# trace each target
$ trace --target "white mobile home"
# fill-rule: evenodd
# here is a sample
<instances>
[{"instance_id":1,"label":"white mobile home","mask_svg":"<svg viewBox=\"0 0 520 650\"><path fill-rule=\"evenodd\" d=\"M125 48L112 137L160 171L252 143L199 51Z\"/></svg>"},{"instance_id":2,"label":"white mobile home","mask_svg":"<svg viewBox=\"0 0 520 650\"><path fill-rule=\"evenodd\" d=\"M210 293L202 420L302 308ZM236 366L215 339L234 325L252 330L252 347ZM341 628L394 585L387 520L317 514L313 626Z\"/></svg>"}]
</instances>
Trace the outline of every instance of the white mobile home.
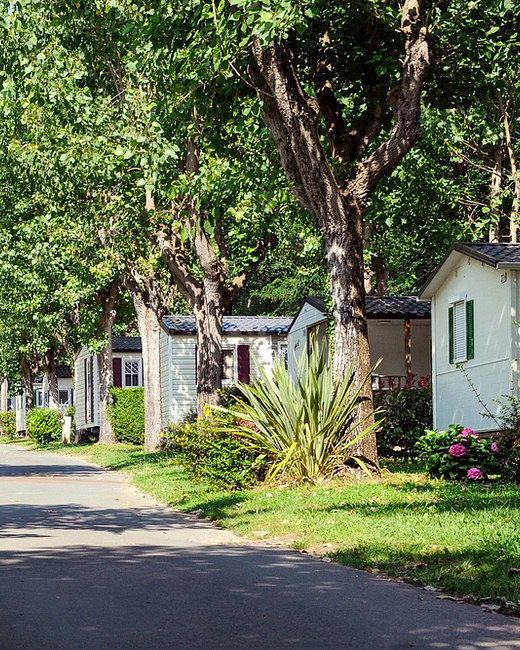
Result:
<instances>
[{"instance_id":1,"label":"white mobile home","mask_svg":"<svg viewBox=\"0 0 520 650\"><path fill-rule=\"evenodd\" d=\"M419 302L416 297L366 296L366 307L371 360L372 366L381 358L382 360L376 371L374 379L376 386L386 378L391 378L396 384L402 384L412 375L423 377L431 375L430 336L430 308L428 304ZM327 310L323 299L316 297L307 297L303 303L290 328L287 339L288 349L288 371L295 378L298 361L310 338L315 337L323 346L327 340Z\"/></svg>"},{"instance_id":2,"label":"white mobile home","mask_svg":"<svg viewBox=\"0 0 520 650\"><path fill-rule=\"evenodd\" d=\"M434 428L445 429L453 422L481 432L496 430L500 427L492 418L483 416L484 409L481 400L495 416L499 413L499 405L494 401L510 395L518 398L520 394L519 357L520 327L520 244L454 243L421 290L420 299L431 301L432 315L432 369L434 404Z\"/></svg>"},{"instance_id":3,"label":"white mobile home","mask_svg":"<svg viewBox=\"0 0 520 650\"><path fill-rule=\"evenodd\" d=\"M237 381L247 382L259 376L253 358L263 368L270 369L276 357L285 357L286 349L286 335L293 319L281 317L224 316L223 321L223 385L229 385ZM163 317L162 323L160 356L161 362L161 383L162 419L164 427L168 421L180 421L187 413L196 409L197 399L196 372L196 335L195 320L193 316L180 316L172 315Z\"/></svg>"},{"instance_id":4,"label":"white mobile home","mask_svg":"<svg viewBox=\"0 0 520 650\"><path fill-rule=\"evenodd\" d=\"M87 347L83 347L77 357L75 363L75 425L77 431L84 432L99 433L99 355L90 353ZM113 366L114 386L125 388L143 386L142 355L141 339L137 337L116 337L112 339L113 351Z\"/></svg>"}]
</instances>

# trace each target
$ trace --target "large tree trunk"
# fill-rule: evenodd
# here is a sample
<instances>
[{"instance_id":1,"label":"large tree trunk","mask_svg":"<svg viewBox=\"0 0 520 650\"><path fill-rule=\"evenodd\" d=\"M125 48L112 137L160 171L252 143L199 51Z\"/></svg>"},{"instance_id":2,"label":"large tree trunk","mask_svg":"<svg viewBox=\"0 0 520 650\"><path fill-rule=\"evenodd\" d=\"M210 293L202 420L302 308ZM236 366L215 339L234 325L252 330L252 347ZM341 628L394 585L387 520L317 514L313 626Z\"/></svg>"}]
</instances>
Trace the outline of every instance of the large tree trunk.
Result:
<instances>
[{"instance_id":1,"label":"large tree trunk","mask_svg":"<svg viewBox=\"0 0 520 650\"><path fill-rule=\"evenodd\" d=\"M142 291L136 280L127 276L125 280L125 285L130 295L137 317L137 322L142 344L145 417L145 450L154 451L160 447L162 424L161 399L160 364L160 320L162 316L161 310L160 291L153 279L147 279L147 291Z\"/></svg>"},{"instance_id":2,"label":"large tree trunk","mask_svg":"<svg viewBox=\"0 0 520 650\"><path fill-rule=\"evenodd\" d=\"M499 231L500 221L500 211L496 204L497 198L501 190L503 170L503 158L504 152L502 146L495 146L492 151L492 166L491 171L490 194L491 213L494 218L490 225L489 234L488 238L490 243L496 243L500 241L500 235Z\"/></svg>"},{"instance_id":3,"label":"large tree trunk","mask_svg":"<svg viewBox=\"0 0 520 650\"><path fill-rule=\"evenodd\" d=\"M201 305L194 306L194 311L197 335L197 414L201 419L208 416L207 406L219 404L219 390L222 384L222 323L223 319L222 296L222 288L219 281L205 279Z\"/></svg>"},{"instance_id":4,"label":"large tree trunk","mask_svg":"<svg viewBox=\"0 0 520 650\"><path fill-rule=\"evenodd\" d=\"M26 403L26 410L29 411L34 408L34 379L30 363L26 358L27 357L22 357L20 362L22 367L25 399Z\"/></svg>"},{"instance_id":5,"label":"large tree trunk","mask_svg":"<svg viewBox=\"0 0 520 650\"><path fill-rule=\"evenodd\" d=\"M57 365L55 351L51 349L47 351L42 360L42 367L46 375L48 385L49 393L48 408L55 410L57 410L59 405L58 391Z\"/></svg>"},{"instance_id":6,"label":"large tree trunk","mask_svg":"<svg viewBox=\"0 0 520 650\"><path fill-rule=\"evenodd\" d=\"M332 66L326 61L326 47L318 66L315 79L316 99L308 96L298 78L293 62L293 55L287 43L264 47L258 38L253 37L253 53L265 86L259 93L265 105L264 119L279 152L283 167L298 199L316 218L324 237L331 280L331 288L336 330L334 367L337 378L343 378L352 360L356 363L355 383L359 386L369 373L370 366L365 307L363 254L363 214L369 197L385 174L392 170L420 137L420 98L430 58L428 29L420 19L420 0L405 0L401 30L405 37L405 52L401 84L390 93L388 101L394 113L394 127L390 136L366 160L360 161L368 146L379 131L382 119L382 97L368 106L364 124L356 131L348 129L342 114L343 109L332 91ZM361 456L379 473L375 433L362 439L352 453ZM319 137L317 125L320 117L325 120L332 157L336 163L346 163L345 175L334 174ZM363 387L363 397L357 415L365 426L373 422L371 386L369 382ZM326 33L322 41L326 44Z\"/></svg>"},{"instance_id":7,"label":"large tree trunk","mask_svg":"<svg viewBox=\"0 0 520 650\"><path fill-rule=\"evenodd\" d=\"M0 412L6 412L8 409L8 400L9 384L7 378L2 378L0 381Z\"/></svg>"},{"instance_id":8,"label":"large tree trunk","mask_svg":"<svg viewBox=\"0 0 520 650\"><path fill-rule=\"evenodd\" d=\"M108 290L101 290L98 295L102 308L100 319L100 324L104 333L108 336L108 343L99 355L99 390L100 410L99 414L100 422L99 442L103 444L113 444L116 442L115 435L107 415L107 406L111 403L112 399L110 389L113 385L113 364L112 333L113 325L117 316L116 308L119 290L118 284L114 281L110 286Z\"/></svg>"}]
</instances>

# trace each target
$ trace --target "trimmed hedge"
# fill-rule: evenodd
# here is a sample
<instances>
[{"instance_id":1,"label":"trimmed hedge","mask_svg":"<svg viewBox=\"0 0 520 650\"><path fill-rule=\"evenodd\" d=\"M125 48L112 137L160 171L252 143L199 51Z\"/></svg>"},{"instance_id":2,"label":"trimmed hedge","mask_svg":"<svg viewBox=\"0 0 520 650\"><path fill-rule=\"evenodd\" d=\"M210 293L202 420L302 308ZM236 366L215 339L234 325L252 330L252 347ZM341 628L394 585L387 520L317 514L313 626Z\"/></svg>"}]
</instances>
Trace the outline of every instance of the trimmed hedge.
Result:
<instances>
[{"instance_id":1,"label":"trimmed hedge","mask_svg":"<svg viewBox=\"0 0 520 650\"><path fill-rule=\"evenodd\" d=\"M110 391L113 401L107 408L107 415L114 432L116 440L120 442L135 444L144 444L145 423L144 410L144 388L140 387L136 388L120 388L112 387Z\"/></svg>"},{"instance_id":2,"label":"trimmed hedge","mask_svg":"<svg viewBox=\"0 0 520 650\"><path fill-rule=\"evenodd\" d=\"M15 438L16 432L16 415L15 411L0 412L0 425L1 435L6 436L11 439Z\"/></svg>"},{"instance_id":3,"label":"trimmed hedge","mask_svg":"<svg viewBox=\"0 0 520 650\"><path fill-rule=\"evenodd\" d=\"M26 426L27 434L39 444L44 445L54 441L60 440L62 435L62 427L60 415L58 412L52 409L33 409L27 413Z\"/></svg>"}]
</instances>

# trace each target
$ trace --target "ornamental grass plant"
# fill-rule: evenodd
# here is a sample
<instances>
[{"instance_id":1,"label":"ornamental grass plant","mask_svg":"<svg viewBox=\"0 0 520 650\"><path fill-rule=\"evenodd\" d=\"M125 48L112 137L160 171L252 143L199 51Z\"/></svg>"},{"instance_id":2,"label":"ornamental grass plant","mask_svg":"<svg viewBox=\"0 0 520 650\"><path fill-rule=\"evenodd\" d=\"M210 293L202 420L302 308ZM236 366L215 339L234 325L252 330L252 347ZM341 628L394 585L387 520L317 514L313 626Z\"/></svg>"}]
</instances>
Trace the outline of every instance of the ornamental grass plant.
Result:
<instances>
[{"instance_id":1,"label":"ornamental grass plant","mask_svg":"<svg viewBox=\"0 0 520 650\"><path fill-rule=\"evenodd\" d=\"M354 385L355 362L352 362L343 381L336 381L325 350L312 345L308 354L302 354L298 365L297 380L293 381L282 362L276 362L271 375L257 364L261 380L251 385L239 383L242 399L238 399L234 409L217 409L223 415L231 415L235 422L234 433L248 440L259 454L269 459L270 467L266 480L271 480L280 473L289 480L319 482L345 466L345 460L352 458L369 474L368 470L361 459L349 455L349 447L376 429L380 422L365 425L366 420L360 422L356 420L357 407L360 401L362 388L369 377L364 377L358 386ZM229 430L229 420L222 425Z\"/></svg>"}]
</instances>

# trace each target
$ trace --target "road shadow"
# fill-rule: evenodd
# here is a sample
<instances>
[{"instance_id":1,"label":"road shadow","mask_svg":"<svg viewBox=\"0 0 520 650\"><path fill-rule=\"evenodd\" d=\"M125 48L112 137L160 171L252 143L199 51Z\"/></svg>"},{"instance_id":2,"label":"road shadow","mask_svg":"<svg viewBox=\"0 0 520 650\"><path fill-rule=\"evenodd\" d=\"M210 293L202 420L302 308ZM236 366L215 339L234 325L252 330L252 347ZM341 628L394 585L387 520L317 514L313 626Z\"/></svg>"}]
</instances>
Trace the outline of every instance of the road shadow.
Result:
<instances>
[{"instance_id":1,"label":"road shadow","mask_svg":"<svg viewBox=\"0 0 520 650\"><path fill-rule=\"evenodd\" d=\"M313 560L290 551L242 546L205 546L169 549L155 546L122 547L117 549L76 546L69 548L0 552L0 648L19 650L34 647L43 650L102 648L132 650L137 648L199 650L222 648L229 650L282 650L289 647L301 650L360 650L417 648L426 650L444 648L459 650L518 650L520 646L520 621L483 613L478 608L435 599L435 595L418 591L406 585L385 582L369 574Z\"/></svg>"}]
</instances>

